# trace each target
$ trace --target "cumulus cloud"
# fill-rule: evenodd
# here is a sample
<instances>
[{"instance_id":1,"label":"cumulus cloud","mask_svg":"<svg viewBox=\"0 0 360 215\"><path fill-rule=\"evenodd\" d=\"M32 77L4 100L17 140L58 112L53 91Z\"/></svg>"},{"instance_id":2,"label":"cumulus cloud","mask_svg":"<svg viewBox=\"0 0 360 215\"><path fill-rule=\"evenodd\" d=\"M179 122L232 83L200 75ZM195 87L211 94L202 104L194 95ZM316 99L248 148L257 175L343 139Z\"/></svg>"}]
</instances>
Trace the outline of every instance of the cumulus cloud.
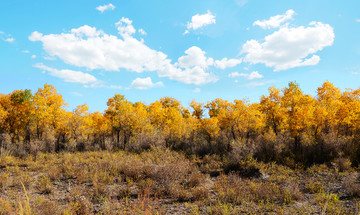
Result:
<instances>
[{"instance_id":1,"label":"cumulus cloud","mask_svg":"<svg viewBox=\"0 0 360 215\"><path fill-rule=\"evenodd\" d=\"M210 65L223 69L239 64L239 60L229 59L224 59L215 61L211 58L206 57L204 52L200 48L195 46L191 47L185 51L185 55L178 58L173 64L163 52L152 49L145 45L143 40L138 40L132 36L138 31L132 25L132 21L127 18L123 18L116 24L120 37L107 34L95 28L86 25L73 29L67 33L44 35L36 31L31 33L29 40L42 42L43 48L49 57L56 57L68 64L79 67L84 67L89 70L101 69L107 71L119 71L123 69L140 73L146 71L156 71L159 77L164 77L188 84L199 85L218 81L217 77L208 71Z\"/></svg>"},{"instance_id":2,"label":"cumulus cloud","mask_svg":"<svg viewBox=\"0 0 360 215\"><path fill-rule=\"evenodd\" d=\"M1 31L0 32L0 40L4 40L3 41L11 43L15 41L15 38L12 37L11 34L6 34L5 32Z\"/></svg>"},{"instance_id":3,"label":"cumulus cloud","mask_svg":"<svg viewBox=\"0 0 360 215\"><path fill-rule=\"evenodd\" d=\"M139 89L140 90L144 90L149 89L155 87L163 86L163 84L164 83L160 82L153 83L151 78L149 77L145 77L147 78L137 78L131 82L131 88Z\"/></svg>"},{"instance_id":4,"label":"cumulus cloud","mask_svg":"<svg viewBox=\"0 0 360 215\"><path fill-rule=\"evenodd\" d=\"M299 26L301 27L293 27L283 26L277 31L265 37L263 44L255 40L249 40L243 45L241 53L246 54L243 61L253 64L262 63L269 67L274 67L274 71L286 70L291 68L318 64L320 57L314 53L322 50L325 47L330 46L333 44L335 36L333 28L330 25L319 22L311 22L309 27Z\"/></svg>"},{"instance_id":5,"label":"cumulus cloud","mask_svg":"<svg viewBox=\"0 0 360 215\"><path fill-rule=\"evenodd\" d=\"M7 38L6 37L5 41L11 43L15 41L15 39L11 37Z\"/></svg>"},{"instance_id":6,"label":"cumulus cloud","mask_svg":"<svg viewBox=\"0 0 360 215\"><path fill-rule=\"evenodd\" d=\"M267 29L276 28L280 26L280 25L288 20L292 19L293 15L295 14L294 10L291 10L291 9L287 11L286 12L285 14L273 16L271 17L267 20L261 20L263 21L258 20L253 23L254 27L256 25L262 27L260 28Z\"/></svg>"},{"instance_id":7,"label":"cumulus cloud","mask_svg":"<svg viewBox=\"0 0 360 215\"><path fill-rule=\"evenodd\" d=\"M212 58L208 58L205 56L205 52L198 47L194 46L191 47L185 51L186 56L181 56L178 60L178 66L186 68L198 66L202 68L207 68L208 66L213 64L213 60Z\"/></svg>"},{"instance_id":8,"label":"cumulus cloud","mask_svg":"<svg viewBox=\"0 0 360 215\"><path fill-rule=\"evenodd\" d=\"M40 33L35 31L28 37L32 41L41 41L43 45L43 48L49 56L56 56L66 63L74 66L83 67L91 70L98 69L102 69L108 71L120 71L120 69L124 69L137 72L152 71L159 69L159 64L165 60L167 56L164 53L153 50L146 46L143 42L131 37L131 35L134 31L132 25L129 27L123 25L129 20L123 19L117 23L117 27L121 36L123 36L123 39L117 37L113 35L108 35L101 31L96 30L96 28L85 25L77 29L73 29L68 33L43 35Z\"/></svg>"},{"instance_id":9,"label":"cumulus cloud","mask_svg":"<svg viewBox=\"0 0 360 215\"><path fill-rule=\"evenodd\" d=\"M248 79L248 80L257 79L263 78L263 75L259 74L258 71L254 71L252 72L248 74L249 73L244 73L234 72L230 74L229 73L229 77L235 78L236 77L244 77Z\"/></svg>"},{"instance_id":10,"label":"cumulus cloud","mask_svg":"<svg viewBox=\"0 0 360 215\"><path fill-rule=\"evenodd\" d=\"M101 5L97 7L95 8L102 13L107 10L114 10L115 8L115 6L114 5L110 3L110 4L105 5Z\"/></svg>"},{"instance_id":11,"label":"cumulus cloud","mask_svg":"<svg viewBox=\"0 0 360 215\"><path fill-rule=\"evenodd\" d=\"M30 36L27 38L31 41L40 41L42 38L43 36L44 35L36 31L35 31L33 32L32 32Z\"/></svg>"},{"instance_id":12,"label":"cumulus cloud","mask_svg":"<svg viewBox=\"0 0 360 215\"><path fill-rule=\"evenodd\" d=\"M31 58L34 59L38 56L35 55L31 55Z\"/></svg>"},{"instance_id":13,"label":"cumulus cloud","mask_svg":"<svg viewBox=\"0 0 360 215\"><path fill-rule=\"evenodd\" d=\"M139 30L138 28L138 32L142 35L146 35L148 33L146 31L140 28Z\"/></svg>"},{"instance_id":14,"label":"cumulus cloud","mask_svg":"<svg viewBox=\"0 0 360 215\"><path fill-rule=\"evenodd\" d=\"M197 14L193 16L192 16L191 20L192 21L187 23L187 30L183 33L185 34L189 33L190 28L191 29L196 30L203 27L207 25L214 24L216 23L216 20L214 15L208 10L206 14Z\"/></svg>"},{"instance_id":15,"label":"cumulus cloud","mask_svg":"<svg viewBox=\"0 0 360 215\"><path fill-rule=\"evenodd\" d=\"M222 69L224 69L234 67L241 63L243 61L240 59L232 59L224 58L220 60L216 60L215 63L215 67Z\"/></svg>"},{"instance_id":16,"label":"cumulus cloud","mask_svg":"<svg viewBox=\"0 0 360 215\"><path fill-rule=\"evenodd\" d=\"M120 35L124 37L127 37L131 35L136 33L136 29L134 28L132 24L132 20L131 20L127 18L122 17L122 19L118 22L115 24Z\"/></svg>"},{"instance_id":17,"label":"cumulus cloud","mask_svg":"<svg viewBox=\"0 0 360 215\"><path fill-rule=\"evenodd\" d=\"M56 58L55 56L54 56L44 56L43 59L52 61L57 59Z\"/></svg>"},{"instance_id":18,"label":"cumulus cloud","mask_svg":"<svg viewBox=\"0 0 360 215\"><path fill-rule=\"evenodd\" d=\"M49 74L55 77L61 78L62 79L66 82L80 83L85 84L92 83L97 81L96 77L87 73L85 73L78 71L68 70L66 69L62 70L58 70L47 66L41 63L37 64L35 64L34 67L41 69L45 71L49 72Z\"/></svg>"},{"instance_id":19,"label":"cumulus cloud","mask_svg":"<svg viewBox=\"0 0 360 215\"><path fill-rule=\"evenodd\" d=\"M185 52L186 55L179 57L177 62L173 65L169 67L165 67L165 69L159 72L159 76L163 76L163 72L166 72L166 76L174 80L178 80L184 83L191 84L199 85L207 83L215 82L219 79L214 75L207 72L209 66L213 66L214 62L213 58L209 58L205 56L206 53L198 47L193 46L188 49Z\"/></svg>"}]
</instances>

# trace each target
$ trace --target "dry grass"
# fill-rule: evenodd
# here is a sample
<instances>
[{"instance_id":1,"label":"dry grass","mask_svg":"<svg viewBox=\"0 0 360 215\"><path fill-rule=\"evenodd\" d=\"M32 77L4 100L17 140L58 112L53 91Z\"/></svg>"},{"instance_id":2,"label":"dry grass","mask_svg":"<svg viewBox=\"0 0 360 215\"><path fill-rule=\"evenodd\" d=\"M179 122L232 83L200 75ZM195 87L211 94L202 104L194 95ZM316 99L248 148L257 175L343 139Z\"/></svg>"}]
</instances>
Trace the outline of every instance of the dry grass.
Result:
<instances>
[{"instance_id":1,"label":"dry grass","mask_svg":"<svg viewBox=\"0 0 360 215\"><path fill-rule=\"evenodd\" d=\"M181 153L159 148L153 148L141 153L133 153L121 151L115 152L104 151L100 152L67 153L59 154L38 154L36 160L32 157L20 158L9 156L0 159L0 187L1 191L0 204L0 214L116 214L171 214L175 213L210 214L237 214L241 213L252 214L266 213L287 214L320 213L326 207L327 212L335 212L345 205L350 209L340 211L344 214L355 212L360 193L359 178L357 173L348 174L351 168L339 173L338 168L332 169L322 165L312 167L305 171L292 169L273 163L268 164L260 163L254 160L235 160L231 171L227 170L229 163L226 157L222 158L216 156L194 157L188 158ZM244 170L255 170L261 174L250 178L245 177ZM339 196L346 194L352 196L351 200L343 201L339 200ZM336 190L332 187L344 187L344 190ZM216 171L221 175L213 175Z\"/></svg>"}]
</instances>

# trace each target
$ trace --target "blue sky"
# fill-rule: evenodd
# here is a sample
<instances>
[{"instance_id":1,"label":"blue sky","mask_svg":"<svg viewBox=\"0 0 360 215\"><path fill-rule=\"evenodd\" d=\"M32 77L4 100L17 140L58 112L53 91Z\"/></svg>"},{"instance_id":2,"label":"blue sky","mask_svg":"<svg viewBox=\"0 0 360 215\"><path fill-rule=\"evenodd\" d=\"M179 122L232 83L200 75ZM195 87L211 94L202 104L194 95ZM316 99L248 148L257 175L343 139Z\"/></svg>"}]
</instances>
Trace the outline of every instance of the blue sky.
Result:
<instances>
[{"instance_id":1,"label":"blue sky","mask_svg":"<svg viewBox=\"0 0 360 215\"><path fill-rule=\"evenodd\" d=\"M253 102L259 101L260 96L267 93L267 88L273 85L281 89L291 81L297 81L305 93L315 95L316 89L327 79L340 88L359 88L360 72L360 44L359 40L360 26L360 2L355 0L341 1L312 0L294 1L237 0L219 1L164 1L156 0L148 1L130 0L114 1L68 0L56 1L36 0L0 1L0 93L7 94L16 89L30 89L35 92L46 83L54 85L63 96L70 110L81 104L87 103L91 111L105 111L107 99L117 93L122 94L132 102L141 101L148 104L165 96L176 97L186 107L192 99L204 102L220 97L229 100L248 98Z\"/></svg>"}]
</instances>

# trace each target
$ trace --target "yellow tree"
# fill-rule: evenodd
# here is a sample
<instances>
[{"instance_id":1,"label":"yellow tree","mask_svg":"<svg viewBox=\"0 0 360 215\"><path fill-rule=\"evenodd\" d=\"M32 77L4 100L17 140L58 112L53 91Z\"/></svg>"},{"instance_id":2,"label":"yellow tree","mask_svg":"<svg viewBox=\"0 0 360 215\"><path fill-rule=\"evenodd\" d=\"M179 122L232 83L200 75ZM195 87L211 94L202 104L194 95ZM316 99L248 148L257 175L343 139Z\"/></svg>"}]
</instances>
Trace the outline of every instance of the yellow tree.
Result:
<instances>
[{"instance_id":1,"label":"yellow tree","mask_svg":"<svg viewBox=\"0 0 360 215\"><path fill-rule=\"evenodd\" d=\"M341 105L339 109L337 119L339 123L339 127L338 129L344 133L346 135L352 135L350 134L356 131L359 131L360 125L360 89L357 90L347 89L342 95L340 99L341 101Z\"/></svg>"},{"instance_id":2,"label":"yellow tree","mask_svg":"<svg viewBox=\"0 0 360 215\"><path fill-rule=\"evenodd\" d=\"M33 100L34 110L33 108L33 114L36 133L38 139L42 139L42 135L47 128L55 133L62 123L62 118L66 115L66 111L64 108L66 104L62 97L62 95L58 93L55 87L51 85L45 84L43 88L39 88L35 94ZM54 148L58 151L62 148L59 144L59 136L58 140Z\"/></svg>"},{"instance_id":3,"label":"yellow tree","mask_svg":"<svg viewBox=\"0 0 360 215\"><path fill-rule=\"evenodd\" d=\"M191 104L190 102L190 107L193 109L192 114L192 116L196 118L197 119L201 119L203 116L203 103L196 102L195 100L192 100Z\"/></svg>"},{"instance_id":4,"label":"yellow tree","mask_svg":"<svg viewBox=\"0 0 360 215\"><path fill-rule=\"evenodd\" d=\"M69 119L69 125L68 125L71 130L72 136L77 144L81 143L84 144L84 139L88 139L88 135L90 135L91 117L89 116L87 103L83 105L79 105L72 113Z\"/></svg>"},{"instance_id":5,"label":"yellow tree","mask_svg":"<svg viewBox=\"0 0 360 215\"><path fill-rule=\"evenodd\" d=\"M234 104L220 98L215 99L215 100L208 102L205 106L208 110L209 115L211 118L215 117L218 119L221 131L222 130L226 130L232 127L234 123L234 116L233 112L234 108Z\"/></svg>"},{"instance_id":6,"label":"yellow tree","mask_svg":"<svg viewBox=\"0 0 360 215\"><path fill-rule=\"evenodd\" d=\"M281 102L282 106L286 108L286 125L285 123L286 128L294 139L295 141L295 151L300 150L300 134L308 129L312 126L313 122L314 98L309 95L304 95L299 86L299 85L291 81L288 86L283 89L283 96Z\"/></svg>"},{"instance_id":7,"label":"yellow tree","mask_svg":"<svg viewBox=\"0 0 360 215\"><path fill-rule=\"evenodd\" d=\"M151 124L160 130L164 138L167 147L173 147L174 143L183 137L186 133L186 121L183 115L183 109L180 104L180 102L173 98L166 97L159 100L161 101L156 101L149 106L149 115Z\"/></svg>"},{"instance_id":8,"label":"yellow tree","mask_svg":"<svg viewBox=\"0 0 360 215\"><path fill-rule=\"evenodd\" d=\"M97 111L98 112L90 113L89 118L90 116L90 127L89 125L90 130L90 134L93 136L95 145L96 144L99 144L100 148L104 150L105 148L106 150L105 139L108 134L109 134L110 128L110 123L108 118L107 118L101 113Z\"/></svg>"},{"instance_id":9,"label":"yellow tree","mask_svg":"<svg viewBox=\"0 0 360 215\"><path fill-rule=\"evenodd\" d=\"M210 118L205 118L202 120L201 127L204 131L207 137L208 144L211 144L212 140L218 137L220 129L219 121L216 117L212 117Z\"/></svg>"},{"instance_id":10,"label":"yellow tree","mask_svg":"<svg viewBox=\"0 0 360 215\"><path fill-rule=\"evenodd\" d=\"M235 140L239 134L241 136L246 138L246 142L248 140L250 136L250 132L255 132L255 131L259 132L264 126L264 117L260 109L260 105L256 103L251 104L249 101L245 100L235 100L232 112L234 123L232 128L231 129ZM240 134L245 134L245 137L244 135Z\"/></svg>"},{"instance_id":11,"label":"yellow tree","mask_svg":"<svg viewBox=\"0 0 360 215\"><path fill-rule=\"evenodd\" d=\"M117 137L117 146L120 146L120 135L122 132L123 138L123 149L125 149L131 137L136 134L141 130L145 115L144 115L146 111L142 105L133 104L127 100L126 100L124 96L117 93L115 96L109 99L107 103L108 107L105 112L110 122L113 129L116 133Z\"/></svg>"},{"instance_id":12,"label":"yellow tree","mask_svg":"<svg viewBox=\"0 0 360 215\"><path fill-rule=\"evenodd\" d=\"M273 86L268 89L269 93L269 96L262 96L260 100L260 109L265 116L266 126L271 129L272 129L277 136L279 132L283 129L283 125L285 120L285 114L286 110L281 104L281 100L282 96L281 94L281 90L276 88Z\"/></svg>"},{"instance_id":13,"label":"yellow tree","mask_svg":"<svg viewBox=\"0 0 360 215\"><path fill-rule=\"evenodd\" d=\"M194 100L191 101L190 106L192 109L191 117L188 117L186 121L187 121L187 127L189 131L188 131L193 141L196 133L201 130L202 125L203 121L203 108L204 104L202 103L197 102Z\"/></svg>"},{"instance_id":14,"label":"yellow tree","mask_svg":"<svg viewBox=\"0 0 360 215\"><path fill-rule=\"evenodd\" d=\"M236 121L235 119L236 115L234 111L234 104L225 100L218 98L216 98L216 99L209 102L205 105L205 109L207 107L210 118L217 119L217 121L213 120L208 123L212 123L212 127L214 127L214 128L218 126L221 132L226 135L227 138L221 140L226 143L226 147L228 151L231 149L231 139L236 139L235 131L235 127ZM218 136L219 132L215 132L216 136ZM203 126L207 126L205 125L203 124Z\"/></svg>"},{"instance_id":15,"label":"yellow tree","mask_svg":"<svg viewBox=\"0 0 360 215\"><path fill-rule=\"evenodd\" d=\"M15 90L10 94L2 97L1 101L1 105L6 112L5 125L6 129L11 136L12 141L14 144L15 140L20 141L20 137L24 137L24 138L28 143L30 140L30 125L31 119L30 115L32 107L31 98L32 100L32 95L30 90Z\"/></svg>"},{"instance_id":16,"label":"yellow tree","mask_svg":"<svg viewBox=\"0 0 360 215\"><path fill-rule=\"evenodd\" d=\"M341 98L341 93L340 89L336 88L331 82L325 81L322 86L317 89L317 103L314 114L315 114L315 134L317 134L319 130L327 133L337 125L339 121L339 119L337 116L339 109L342 105Z\"/></svg>"},{"instance_id":17,"label":"yellow tree","mask_svg":"<svg viewBox=\"0 0 360 215\"><path fill-rule=\"evenodd\" d=\"M4 107L1 105L1 101L0 103L0 125L3 125L7 115L8 114ZM5 97L1 95L0 95L0 101ZM0 126L0 130L1 128L3 126Z\"/></svg>"}]
</instances>

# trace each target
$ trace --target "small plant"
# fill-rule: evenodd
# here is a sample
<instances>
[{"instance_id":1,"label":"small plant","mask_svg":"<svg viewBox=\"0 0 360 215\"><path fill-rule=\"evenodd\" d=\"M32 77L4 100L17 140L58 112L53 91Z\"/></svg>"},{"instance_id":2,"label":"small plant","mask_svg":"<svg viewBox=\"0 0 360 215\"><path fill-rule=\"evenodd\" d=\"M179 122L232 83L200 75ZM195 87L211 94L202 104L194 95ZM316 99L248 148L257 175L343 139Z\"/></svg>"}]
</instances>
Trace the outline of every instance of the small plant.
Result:
<instances>
[{"instance_id":1,"label":"small plant","mask_svg":"<svg viewBox=\"0 0 360 215\"><path fill-rule=\"evenodd\" d=\"M199 172L194 172L196 173L192 173L189 178L189 182L188 183L190 187L194 187L197 186L206 181L206 179L205 175Z\"/></svg>"},{"instance_id":2,"label":"small plant","mask_svg":"<svg viewBox=\"0 0 360 215\"><path fill-rule=\"evenodd\" d=\"M360 178L358 174L357 173L353 173L346 177L346 179L344 181L344 185L346 190L349 194L350 195L354 197L360 197Z\"/></svg>"},{"instance_id":3,"label":"small plant","mask_svg":"<svg viewBox=\"0 0 360 215\"><path fill-rule=\"evenodd\" d=\"M4 173L0 174L0 190L4 190L8 185L9 181L9 174L7 173Z\"/></svg>"},{"instance_id":4,"label":"small plant","mask_svg":"<svg viewBox=\"0 0 360 215\"><path fill-rule=\"evenodd\" d=\"M329 193L320 193L322 194L317 194L315 199L318 205L322 208L321 211L321 215L330 214L341 214L342 207L341 206L342 201L339 201L339 197L335 194Z\"/></svg>"},{"instance_id":5,"label":"small plant","mask_svg":"<svg viewBox=\"0 0 360 215\"><path fill-rule=\"evenodd\" d=\"M2 199L0 199L0 214L12 214L13 212L13 207L12 207L10 202Z\"/></svg>"},{"instance_id":6,"label":"small plant","mask_svg":"<svg viewBox=\"0 0 360 215\"><path fill-rule=\"evenodd\" d=\"M324 192L324 188L325 189L323 184L325 184L321 181L317 181L311 180L305 185L305 192L311 193L313 194L317 193L321 193Z\"/></svg>"},{"instance_id":7,"label":"small plant","mask_svg":"<svg viewBox=\"0 0 360 215\"><path fill-rule=\"evenodd\" d=\"M84 196L82 190L76 189L74 189L70 195L71 195L69 201L70 199L69 206L61 213L64 214L69 214L86 215L90 213L90 210L91 204L88 199Z\"/></svg>"},{"instance_id":8,"label":"small plant","mask_svg":"<svg viewBox=\"0 0 360 215\"><path fill-rule=\"evenodd\" d=\"M37 185L39 192L44 193L42 194L47 194L51 193L53 188L52 187L51 181L50 180L48 176L45 175L44 174L38 182Z\"/></svg>"},{"instance_id":9,"label":"small plant","mask_svg":"<svg viewBox=\"0 0 360 215\"><path fill-rule=\"evenodd\" d=\"M23 183L21 182L24 192L25 196L25 201L18 200L19 204L19 214L22 215L32 215L32 212L30 204L30 199L28 195L25 187Z\"/></svg>"},{"instance_id":10,"label":"small plant","mask_svg":"<svg viewBox=\"0 0 360 215\"><path fill-rule=\"evenodd\" d=\"M57 214L57 202L48 200L43 196L39 196L35 201L35 209L34 214L50 215Z\"/></svg>"},{"instance_id":11,"label":"small plant","mask_svg":"<svg viewBox=\"0 0 360 215\"><path fill-rule=\"evenodd\" d=\"M209 189L203 186L197 186L199 187L195 187L191 189L192 200L197 201L205 199L209 197Z\"/></svg>"}]
</instances>

